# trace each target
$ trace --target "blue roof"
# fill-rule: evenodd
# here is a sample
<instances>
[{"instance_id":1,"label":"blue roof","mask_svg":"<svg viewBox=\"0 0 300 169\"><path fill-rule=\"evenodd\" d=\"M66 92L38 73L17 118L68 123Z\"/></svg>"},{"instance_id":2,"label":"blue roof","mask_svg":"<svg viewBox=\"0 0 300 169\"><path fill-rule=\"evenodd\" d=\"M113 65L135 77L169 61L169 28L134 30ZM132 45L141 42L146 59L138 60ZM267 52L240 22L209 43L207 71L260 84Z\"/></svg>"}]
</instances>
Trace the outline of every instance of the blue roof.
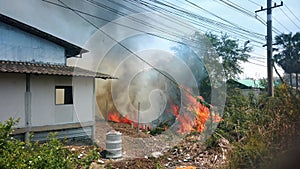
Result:
<instances>
[{"instance_id":1,"label":"blue roof","mask_svg":"<svg viewBox=\"0 0 300 169\"><path fill-rule=\"evenodd\" d=\"M251 88L257 88L264 89L265 87L261 85L261 84L260 80L255 80L248 79L244 80L233 80L241 84Z\"/></svg>"}]
</instances>

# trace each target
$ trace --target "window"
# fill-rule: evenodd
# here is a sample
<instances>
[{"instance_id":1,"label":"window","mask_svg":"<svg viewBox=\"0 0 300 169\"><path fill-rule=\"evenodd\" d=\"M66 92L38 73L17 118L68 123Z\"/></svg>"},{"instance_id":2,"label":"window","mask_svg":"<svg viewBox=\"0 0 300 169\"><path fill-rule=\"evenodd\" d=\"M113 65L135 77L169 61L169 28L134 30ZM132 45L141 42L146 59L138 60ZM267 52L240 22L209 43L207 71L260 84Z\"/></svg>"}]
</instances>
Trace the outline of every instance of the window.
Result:
<instances>
[{"instance_id":1,"label":"window","mask_svg":"<svg viewBox=\"0 0 300 169\"><path fill-rule=\"evenodd\" d=\"M59 105L66 104L73 104L72 90L72 86L56 86L55 89L55 104Z\"/></svg>"}]
</instances>

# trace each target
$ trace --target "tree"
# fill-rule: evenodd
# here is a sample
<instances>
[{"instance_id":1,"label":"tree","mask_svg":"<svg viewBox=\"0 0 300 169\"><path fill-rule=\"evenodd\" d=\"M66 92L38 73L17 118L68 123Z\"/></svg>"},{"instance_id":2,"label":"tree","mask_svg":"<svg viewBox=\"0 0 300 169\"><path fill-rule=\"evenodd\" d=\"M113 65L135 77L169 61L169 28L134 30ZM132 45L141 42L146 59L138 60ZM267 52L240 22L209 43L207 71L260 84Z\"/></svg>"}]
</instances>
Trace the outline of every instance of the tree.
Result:
<instances>
[{"instance_id":1,"label":"tree","mask_svg":"<svg viewBox=\"0 0 300 169\"><path fill-rule=\"evenodd\" d=\"M230 39L230 38L227 34L223 34L219 37L216 35L210 33L206 34L206 35L212 44L221 60L222 66L223 64L225 78L228 80L229 79L236 78L239 74L243 73L242 67L241 67L240 63L243 62L247 62L250 55L246 53L252 51L252 47L247 47L246 45L242 46L239 45L238 40Z\"/></svg>"},{"instance_id":2,"label":"tree","mask_svg":"<svg viewBox=\"0 0 300 169\"><path fill-rule=\"evenodd\" d=\"M215 35L211 33L207 33L204 35L198 32L196 32L189 38L189 42L183 42L194 47L193 49L199 57L200 55L201 62L205 63L206 69L207 69L211 69L207 71L213 71L220 67L212 67L215 66L212 62L218 62L222 64L224 70L223 71L226 80L231 79L236 77L243 72L242 68L240 64L242 62L247 62L250 55L246 53L253 51L252 48L247 46L246 43L242 47L239 43L239 40L235 40L230 38L227 34L222 34L221 36ZM190 54L186 48L181 45L172 48L179 56L183 56L183 58L187 58ZM213 55L211 54L212 50L215 50L216 54ZM208 68L207 63L212 65ZM208 38L208 43L207 41Z\"/></svg>"},{"instance_id":3,"label":"tree","mask_svg":"<svg viewBox=\"0 0 300 169\"><path fill-rule=\"evenodd\" d=\"M275 41L280 50L279 51L278 53L274 55L274 60L279 66L283 68L283 69L286 73L290 74L290 84L292 84L292 73L296 73L296 85L298 81L297 76L298 78L298 73L300 73L300 32L296 32L293 36L292 33L286 34L282 34L275 37Z\"/></svg>"}]
</instances>

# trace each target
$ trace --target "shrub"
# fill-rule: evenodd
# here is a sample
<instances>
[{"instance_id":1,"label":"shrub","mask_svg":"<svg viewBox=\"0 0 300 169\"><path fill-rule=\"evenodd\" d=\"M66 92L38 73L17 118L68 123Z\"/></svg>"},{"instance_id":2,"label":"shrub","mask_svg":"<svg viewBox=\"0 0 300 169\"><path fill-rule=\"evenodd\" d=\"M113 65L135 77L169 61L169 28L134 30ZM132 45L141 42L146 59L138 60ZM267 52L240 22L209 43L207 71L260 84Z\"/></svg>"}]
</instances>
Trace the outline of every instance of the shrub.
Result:
<instances>
[{"instance_id":1,"label":"shrub","mask_svg":"<svg viewBox=\"0 0 300 169\"><path fill-rule=\"evenodd\" d=\"M277 154L285 150L285 145L293 139L293 135L296 135L297 131L296 129L299 125L300 113L299 114L300 106L298 103L300 102L299 92L282 85L275 90L275 96L272 98L266 96L252 97L254 95L244 96L237 90L230 91L226 101L224 112L223 121L219 123L219 125L215 132L210 139L207 140L207 145L213 148L220 137L223 137L230 141L233 148L229 156L228 168L264 168L270 165Z\"/></svg>"},{"instance_id":2,"label":"shrub","mask_svg":"<svg viewBox=\"0 0 300 169\"><path fill-rule=\"evenodd\" d=\"M86 157L87 158L79 159L77 158L78 154L72 154L69 150L65 148L63 144L60 140L56 139L56 133L49 134L49 141L42 144L38 142L30 142L26 143L12 137L12 133L13 131L12 127L18 122L11 118L4 123L5 124L0 123L0 168L37 168L55 168L59 169L76 168L84 167L88 168L92 161L99 158L99 156L96 149L90 151Z\"/></svg>"}]
</instances>

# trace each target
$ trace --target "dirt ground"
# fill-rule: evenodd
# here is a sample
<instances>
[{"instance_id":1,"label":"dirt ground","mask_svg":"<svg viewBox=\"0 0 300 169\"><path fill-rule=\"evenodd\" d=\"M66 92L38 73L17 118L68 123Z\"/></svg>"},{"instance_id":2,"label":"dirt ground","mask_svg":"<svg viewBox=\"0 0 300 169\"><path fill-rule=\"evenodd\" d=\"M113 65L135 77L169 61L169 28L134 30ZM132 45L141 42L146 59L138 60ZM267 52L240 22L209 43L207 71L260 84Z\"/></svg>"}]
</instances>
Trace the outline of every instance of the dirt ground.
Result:
<instances>
[{"instance_id":1,"label":"dirt ground","mask_svg":"<svg viewBox=\"0 0 300 169\"><path fill-rule=\"evenodd\" d=\"M123 158L127 159L138 158L145 158L143 157L148 156L153 152L160 151L164 151L170 147L172 143L172 141L168 142L164 140L168 139L164 136L157 136L155 137L144 131L139 131L138 133L137 128L136 128L128 124L111 122L107 123L106 121L97 121L96 126L95 137L97 145L101 147L105 147L106 135L108 131L114 130L118 131L122 133L122 138Z\"/></svg>"},{"instance_id":2,"label":"dirt ground","mask_svg":"<svg viewBox=\"0 0 300 169\"><path fill-rule=\"evenodd\" d=\"M226 140L220 141L218 150L207 150L202 141L199 134L192 134L180 137L169 132L160 135L154 136L145 131L137 131L137 129L128 124L110 122L108 123L103 120L97 120L95 134L96 143L99 148L97 149L101 155L101 158L91 164L90 168L117 168L121 169L125 168L134 169L172 168L177 169L186 167L190 167L190 169L199 168L221 168L226 161L226 154L228 150L227 144L228 144ZM105 158L103 152L105 152L106 133L111 130L115 130L122 133L122 158L116 159L109 159ZM66 147L75 152L79 152L84 155L82 157L83 159L86 151L87 152L92 146L80 144L74 144Z\"/></svg>"}]
</instances>

